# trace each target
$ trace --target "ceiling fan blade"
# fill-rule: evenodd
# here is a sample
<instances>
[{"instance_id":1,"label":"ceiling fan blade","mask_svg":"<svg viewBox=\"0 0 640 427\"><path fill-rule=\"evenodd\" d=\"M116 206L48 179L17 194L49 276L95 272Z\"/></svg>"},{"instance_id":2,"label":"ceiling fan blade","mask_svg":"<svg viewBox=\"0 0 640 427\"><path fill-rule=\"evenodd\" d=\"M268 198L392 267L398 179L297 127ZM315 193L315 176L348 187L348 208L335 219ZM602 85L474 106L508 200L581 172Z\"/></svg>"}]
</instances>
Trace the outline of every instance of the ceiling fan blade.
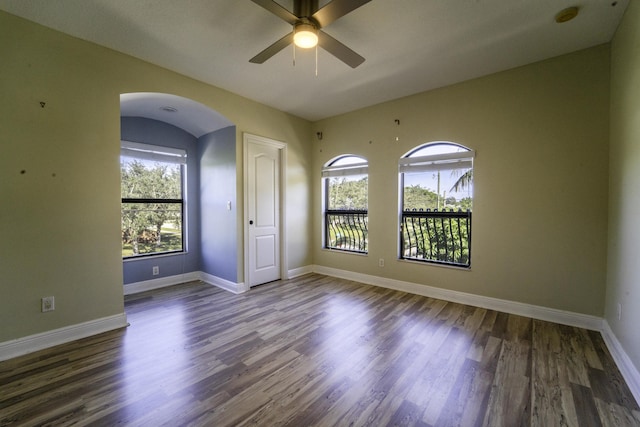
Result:
<instances>
[{"instance_id":1,"label":"ceiling fan blade","mask_svg":"<svg viewBox=\"0 0 640 427\"><path fill-rule=\"evenodd\" d=\"M279 4L272 0L250 0L252 1L275 15L279 17L293 26L297 22L299 18L285 8Z\"/></svg>"},{"instance_id":2,"label":"ceiling fan blade","mask_svg":"<svg viewBox=\"0 0 640 427\"><path fill-rule=\"evenodd\" d=\"M372 0L333 0L314 13L311 18L317 22L321 28L325 27L334 21L367 3Z\"/></svg>"},{"instance_id":3,"label":"ceiling fan blade","mask_svg":"<svg viewBox=\"0 0 640 427\"><path fill-rule=\"evenodd\" d=\"M252 63L261 64L273 56L292 43L294 34L295 33L291 32L280 39L249 60Z\"/></svg>"},{"instance_id":4,"label":"ceiling fan blade","mask_svg":"<svg viewBox=\"0 0 640 427\"><path fill-rule=\"evenodd\" d=\"M366 59L334 38L322 31L318 31L318 36L319 40L318 45L351 67L355 68L364 62Z\"/></svg>"}]
</instances>

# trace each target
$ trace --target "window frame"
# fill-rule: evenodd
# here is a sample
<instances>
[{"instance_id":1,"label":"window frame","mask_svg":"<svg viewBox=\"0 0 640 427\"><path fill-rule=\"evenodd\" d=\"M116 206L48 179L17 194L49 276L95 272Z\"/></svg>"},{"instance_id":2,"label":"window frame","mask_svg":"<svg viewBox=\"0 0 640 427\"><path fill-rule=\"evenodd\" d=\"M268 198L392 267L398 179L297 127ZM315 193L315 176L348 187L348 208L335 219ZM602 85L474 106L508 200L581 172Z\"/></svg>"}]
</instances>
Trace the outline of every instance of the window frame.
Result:
<instances>
[{"instance_id":1,"label":"window frame","mask_svg":"<svg viewBox=\"0 0 640 427\"><path fill-rule=\"evenodd\" d=\"M329 161L323 166L321 174L323 182L322 184L323 194L323 249L348 253L367 255L369 247L368 240L368 198L369 194L368 177L368 161L362 156L351 154L342 154ZM330 179L337 177L358 176L365 175L367 179L367 209L330 209ZM347 220L354 228L350 231L350 236L354 242L353 246L359 246L359 249L331 246L330 241L331 230L332 224L335 229L335 222L331 220L331 216L337 216ZM341 163L346 159L352 159L362 160L357 162ZM362 233L362 241L361 243L359 237ZM356 244L356 233L358 235Z\"/></svg>"},{"instance_id":2,"label":"window frame","mask_svg":"<svg viewBox=\"0 0 640 427\"><path fill-rule=\"evenodd\" d=\"M183 149L122 140L120 157L121 165L123 157L139 160L156 162L160 164L171 165L179 165L180 171L180 192L181 198L129 198L121 197L121 219L122 221L125 204L166 204L179 206L181 218L180 236L181 242L181 249L170 250L122 256L123 261L127 261L152 257L157 257L178 254L182 254L187 252L187 211L186 188L187 173L186 169L187 165L187 152Z\"/></svg>"},{"instance_id":3,"label":"window frame","mask_svg":"<svg viewBox=\"0 0 640 427\"><path fill-rule=\"evenodd\" d=\"M458 143L446 141L435 141L416 146L400 158L398 163L399 181L398 260L412 261L434 265L469 269L471 265L472 221L473 199L473 186L471 190L471 209L446 210L446 203L444 208L411 210L405 210L405 173L425 173L443 170L464 169L473 171L475 155L475 151ZM461 150L457 152L439 153L421 155L415 155L420 151L434 147L440 145L444 145ZM406 256L407 249L412 252L414 245L405 246L407 241L412 242L412 236L416 244L416 256ZM411 222L412 235L408 230L405 236L405 228L409 228L407 221L410 218L417 218L418 226ZM459 257L458 261L452 260L456 255L456 243L458 243ZM418 234L422 237L422 245L418 245L419 239ZM422 246L421 258L417 256L420 251L420 246ZM435 246L431 240L432 236L436 242ZM463 228L466 235L462 240ZM437 231L437 227L438 221L441 228ZM450 258L449 249L454 253ZM420 228L420 233L416 232L416 228ZM448 221L448 229L444 224ZM446 241L450 237L449 245ZM431 237L424 238L425 234ZM440 244L443 238L444 244ZM444 257L441 250L444 249Z\"/></svg>"}]
</instances>

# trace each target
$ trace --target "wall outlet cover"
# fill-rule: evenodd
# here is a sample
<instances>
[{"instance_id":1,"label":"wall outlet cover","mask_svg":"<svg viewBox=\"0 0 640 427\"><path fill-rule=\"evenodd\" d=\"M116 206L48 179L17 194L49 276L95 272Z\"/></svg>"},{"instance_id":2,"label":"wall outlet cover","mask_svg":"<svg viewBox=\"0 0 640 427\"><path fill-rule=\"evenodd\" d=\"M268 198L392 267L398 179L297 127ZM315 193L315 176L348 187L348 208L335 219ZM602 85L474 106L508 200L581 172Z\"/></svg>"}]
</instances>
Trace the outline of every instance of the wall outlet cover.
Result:
<instances>
[{"instance_id":1,"label":"wall outlet cover","mask_svg":"<svg viewBox=\"0 0 640 427\"><path fill-rule=\"evenodd\" d=\"M42 312L46 312L55 310L55 300L54 296L50 296L48 297L43 297L41 301L41 310Z\"/></svg>"}]
</instances>

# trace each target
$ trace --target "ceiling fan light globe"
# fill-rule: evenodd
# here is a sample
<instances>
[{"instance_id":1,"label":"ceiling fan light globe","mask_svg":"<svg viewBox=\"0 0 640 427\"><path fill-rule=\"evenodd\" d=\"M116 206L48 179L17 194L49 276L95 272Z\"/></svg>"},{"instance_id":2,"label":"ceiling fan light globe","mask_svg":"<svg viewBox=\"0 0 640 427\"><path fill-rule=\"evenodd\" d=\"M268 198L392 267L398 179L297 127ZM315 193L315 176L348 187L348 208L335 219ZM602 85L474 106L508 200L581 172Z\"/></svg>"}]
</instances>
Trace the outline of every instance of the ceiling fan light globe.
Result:
<instances>
[{"instance_id":1,"label":"ceiling fan light globe","mask_svg":"<svg viewBox=\"0 0 640 427\"><path fill-rule=\"evenodd\" d=\"M308 24L299 24L295 29L294 38L294 42L296 46L307 49L314 47L318 44L318 38L316 29L312 25Z\"/></svg>"}]
</instances>

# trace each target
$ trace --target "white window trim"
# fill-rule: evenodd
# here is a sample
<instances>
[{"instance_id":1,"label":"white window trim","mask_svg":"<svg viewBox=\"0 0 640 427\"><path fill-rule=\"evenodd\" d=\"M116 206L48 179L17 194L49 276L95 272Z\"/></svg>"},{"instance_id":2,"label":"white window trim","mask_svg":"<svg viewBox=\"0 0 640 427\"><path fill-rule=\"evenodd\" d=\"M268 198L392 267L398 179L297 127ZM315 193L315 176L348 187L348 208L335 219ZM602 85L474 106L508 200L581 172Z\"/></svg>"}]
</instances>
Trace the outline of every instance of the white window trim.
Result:
<instances>
[{"instance_id":1,"label":"white window trim","mask_svg":"<svg viewBox=\"0 0 640 427\"><path fill-rule=\"evenodd\" d=\"M157 161L166 163L181 164L187 164L187 155L186 150L177 148L152 145L148 144L122 140L121 143L121 156L129 157L139 159Z\"/></svg>"},{"instance_id":2,"label":"white window trim","mask_svg":"<svg viewBox=\"0 0 640 427\"><path fill-rule=\"evenodd\" d=\"M368 174L368 162L361 162L363 163L358 163L346 165L328 166L322 167L322 178L344 176L361 175Z\"/></svg>"},{"instance_id":3,"label":"white window trim","mask_svg":"<svg viewBox=\"0 0 640 427\"><path fill-rule=\"evenodd\" d=\"M399 173L422 172L441 170L444 166L448 169L469 169L473 167L473 160L475 156L475 150L464 151L464 152L440 154L415 157L404 157L399 160Z\"/></svg>"}]
</instances>

